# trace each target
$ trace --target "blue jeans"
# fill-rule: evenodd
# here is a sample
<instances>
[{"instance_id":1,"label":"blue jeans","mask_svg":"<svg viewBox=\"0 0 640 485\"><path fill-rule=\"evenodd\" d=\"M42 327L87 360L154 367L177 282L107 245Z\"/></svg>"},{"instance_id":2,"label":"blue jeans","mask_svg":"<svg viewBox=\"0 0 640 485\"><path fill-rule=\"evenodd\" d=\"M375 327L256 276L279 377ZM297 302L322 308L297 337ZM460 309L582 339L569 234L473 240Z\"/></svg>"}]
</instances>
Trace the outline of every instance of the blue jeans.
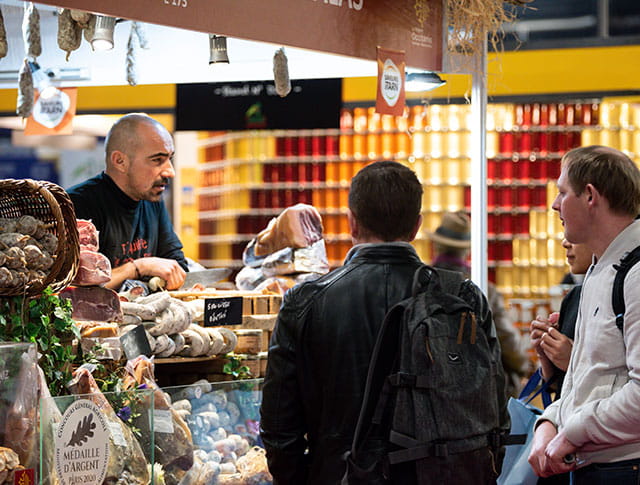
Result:
<instances>
[{"instance_id":1,"label":"blue jeans","mask_svg":"<svg viewBox=\"0 0 640 485\"><path fill-rule=\"evenodd\" d=\"M640 459L633 459L624 461L609 463L592 464L577 470L571 473L571 485L640 485Z\"/></svg>"}]
</instances>

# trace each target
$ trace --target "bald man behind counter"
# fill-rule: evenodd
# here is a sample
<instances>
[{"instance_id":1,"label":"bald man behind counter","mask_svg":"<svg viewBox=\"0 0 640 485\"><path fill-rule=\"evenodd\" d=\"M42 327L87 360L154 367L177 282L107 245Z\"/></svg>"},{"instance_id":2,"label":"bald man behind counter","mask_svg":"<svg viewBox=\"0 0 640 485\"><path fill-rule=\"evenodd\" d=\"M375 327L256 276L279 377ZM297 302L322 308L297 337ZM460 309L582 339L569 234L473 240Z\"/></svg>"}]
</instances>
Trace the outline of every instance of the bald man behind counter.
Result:
<instances>
[{"instance_id":1,"label":"bald man behind counter","mask_svg":"<svg viewBox=\"0 0 640 485\"><path fill-rule=\"evenodd\" d=\"M106 171L68 190L78 219L90 219L99 231L99 251L108 257L112 266L112 279L104 286L117 290L126 279L146 279L157 276L167 281L167 289L177 289L184 283L187 265L180 241L175 233L166 208L162 200L162 195L175 173L172 163L174 152L174 144L171 135L160 123L144 114L128 114L119 119L111 128L106 139Z\"/></svg>"}]
</instances>

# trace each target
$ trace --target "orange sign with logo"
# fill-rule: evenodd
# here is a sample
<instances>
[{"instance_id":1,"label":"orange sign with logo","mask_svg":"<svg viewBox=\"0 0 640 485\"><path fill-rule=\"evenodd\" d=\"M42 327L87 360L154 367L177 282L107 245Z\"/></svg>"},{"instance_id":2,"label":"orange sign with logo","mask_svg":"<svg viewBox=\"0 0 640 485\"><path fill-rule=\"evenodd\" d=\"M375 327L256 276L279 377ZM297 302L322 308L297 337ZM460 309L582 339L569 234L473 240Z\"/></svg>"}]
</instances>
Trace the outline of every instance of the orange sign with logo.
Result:
<instances>
[{"instance_id":1,"label":"orange sign with logo","mask_svg":"<svg viewBox=\"0 0 640 485\"><path fill-rule=\"evenodd\" d=\"M65 135L72 134L72 121L76 113L77 88L58 88L44 98L36 89L35 94L33 113L27 119L24 135Z\"/></svg>"},{"instance_id":2,"label":"orange sign with logo","mask_svg":"<svg viewBox=\"0 0 640 485\"><path fill-rule=\"evenodd\" d=\"M405 53L402 51L394 51L378 47L378 80L376 102L376 111L381 114L386 114L396 116L402 116L405 104Z\"/></svg>"},{"instance_id":3,"label":"orange sign with logo","mask_svg":"<svg viewBox=\"0 0 640 485\"><path fill-rule=\"evenodd\" d=\"M45 0L40 3L101 13L107 15L204 32L303 48L376 61L376 47L380 45L390 49L405 51L407 66L434 71L442 71L442 0L184 0Z\"/></svg>"}]
</instances>

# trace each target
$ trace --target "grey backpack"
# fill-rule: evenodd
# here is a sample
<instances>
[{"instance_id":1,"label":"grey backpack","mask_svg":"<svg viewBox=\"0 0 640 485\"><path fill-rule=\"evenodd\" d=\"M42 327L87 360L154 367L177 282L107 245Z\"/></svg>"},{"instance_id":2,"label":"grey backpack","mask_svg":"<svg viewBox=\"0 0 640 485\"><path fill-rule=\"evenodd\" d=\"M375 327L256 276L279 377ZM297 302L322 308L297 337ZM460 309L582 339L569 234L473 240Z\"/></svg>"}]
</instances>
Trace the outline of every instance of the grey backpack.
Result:
<instances>
[{"instance_id":1,"label":"grey backpack","mask_svg":"<svg viewBox=\"0 0 640 485\"><path fill-rule=\"evenodd\" d=\"M433 268L425 265L416 271L413 284L413 295L397 304L388 312L379 332L370 363L363 400L351 450L346 455L347 471L342 483L352 485L431 483L427 478L433 471L434 460L453 454L471 451L491 446L497 449L501 443L498 395L496 377L501 365L492 352L490 340L496 336L488 336L475 319L481 298L472 283L457 272Z\"/></svg>"}]
</instances>

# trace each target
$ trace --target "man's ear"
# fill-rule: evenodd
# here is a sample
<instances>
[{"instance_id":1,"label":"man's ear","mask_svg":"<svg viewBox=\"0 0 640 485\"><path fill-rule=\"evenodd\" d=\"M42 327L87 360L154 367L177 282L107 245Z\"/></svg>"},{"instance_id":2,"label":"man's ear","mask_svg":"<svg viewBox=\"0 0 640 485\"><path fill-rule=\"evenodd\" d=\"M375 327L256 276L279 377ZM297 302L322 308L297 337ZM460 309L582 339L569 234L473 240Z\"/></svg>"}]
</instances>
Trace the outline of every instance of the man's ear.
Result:
<instances>
[{"instance_id":1,"label":"man's ear","mask_svg":"<svg viewBox=\"0 0 640 485\"><path fill-rule=\"evenodd\" d=\"M357 239L359 231L358 224L355 217L350 209L348 209L347 212L349 226L351 237Z\"/></svg>"},{"instance_id":2,"label":"man's ear","mask_svg":"<svg viewBox=\"0 0 640 485\"><path fill-rule=\"evenodd\" d=\"M112 151L109 159L110 165L113 169L119 172L126 172L128 168L128 159L125 153L118 150Z\"/></svg>"},{"instance_id":3,"label":"man's ear","mask_svg":"<svg viewBox=\"0 0 640 485\"><path fill-rule=\"evenodd\" d=\"M587 202L592 206L598 203L601 196L601 195L595 187L591 184L586 184L584 191L586 198Z\"/></svg>"},{"instance_id":4,"label":"man's ear","mask_svg":"<svg viewBox=\"0 0 640 485\"><path fill-rule=\"evenodd\" d=\"M420 214L417 221L412 234L410 241L413 241L415 238L421 226L423 221L423 217L422 214Z\"/></svg>"}]
</instances>

